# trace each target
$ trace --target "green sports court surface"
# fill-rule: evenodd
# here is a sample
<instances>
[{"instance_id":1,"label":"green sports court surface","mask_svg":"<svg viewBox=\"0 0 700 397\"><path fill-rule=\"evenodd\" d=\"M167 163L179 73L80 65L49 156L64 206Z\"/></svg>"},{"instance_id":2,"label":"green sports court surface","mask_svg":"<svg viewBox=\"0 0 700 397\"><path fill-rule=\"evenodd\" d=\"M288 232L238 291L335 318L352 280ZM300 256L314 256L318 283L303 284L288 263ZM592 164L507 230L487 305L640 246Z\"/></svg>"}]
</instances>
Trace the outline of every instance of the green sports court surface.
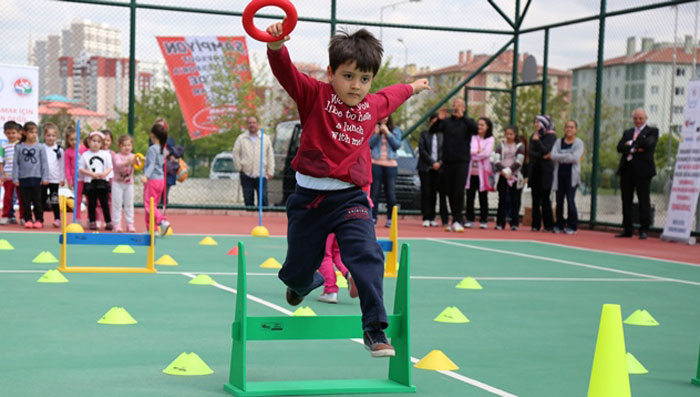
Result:
<instances>
[{"instance_id":1,"label":"green sports court surface","mask_svg":"<svg viewBox=\"0 0 700 397\"><path fill-rule=\"evenodd\" d=\"M602 305L608 303L621 304L623 319L637 309L646 309L661 325L653 327L624 325L626 347L650 372L645 375L629 375L633 396L700 396L700 387L689 384L697 370L700 339L700 266L523 241L404 239L411 247L411 355L418 360L433 350L441 350L460 368L449 373L413 369L413 382L421 396L583 396L587 391ZM56 234L3 233L0 238L8 240L16 249L0 251L0 396L226 396L222 385L228 381L232 324L235 309L236 257L226 254L239 240L247 245L249 316L290 314L276 270L258 267L269 256L283 262L286 250L286 239L216 236L217 246L198 245L203 236L173 236L157 241L156 258L169 253L180 265L173 267L158 266L158 274L65 274L70 282L61 284L36 283L43 272L58 265L34 264L33 257L47 249L58 257L59 247ZM248 347L248 381L342 378L386 378L388 360L371 358L361 345L350 340L249 342ZM114 254L110 246L69 246L69 266L144 266L147 248L134 246L135 254ZM209 376L166 376L161 371L182 352L196 352L215 372ZM360 314L358 303L341 290L337 306L316 302L317 290L303 302L319 315ZM125 307L139 324L118 326L96 323L113 306ZM449 324L432 321L447 306L455 306L470 319L469 323ZM195 274L209 273L220 285L202 286L188 284ZM466 276L476 277L483 290L460 290L454 287ZM385 279L385 304L391 312L395 279Z\"/></svg>"}]
</instances>

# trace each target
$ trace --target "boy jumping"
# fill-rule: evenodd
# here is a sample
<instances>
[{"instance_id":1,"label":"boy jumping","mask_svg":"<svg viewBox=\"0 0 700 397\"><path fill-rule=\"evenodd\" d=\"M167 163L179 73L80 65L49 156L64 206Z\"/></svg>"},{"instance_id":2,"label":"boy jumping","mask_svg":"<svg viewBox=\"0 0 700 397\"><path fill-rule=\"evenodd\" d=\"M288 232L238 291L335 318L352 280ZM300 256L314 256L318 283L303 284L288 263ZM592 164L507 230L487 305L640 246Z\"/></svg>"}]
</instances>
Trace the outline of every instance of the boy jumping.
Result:
<instances>
[{"instance_id":1,"label":"boy jumping","mask_svg":"<svg viewBox=\"0 0 700 397\"><path fill-rule=\"evenodd\" d=\"M296 173L297 189L286 202L288 221L288 252L278 277L287 285L286 298L290 305L296 306L314 289L324 284L324 279L317 271L324 257L325 243L328 233L335 233L343 261L349 270L359 293L361 307L364 342L373 357L390 357L396 354L383 330L389 325L383 301L384 254L376 241L368 197L360 188L371 183L371 158L368 143L378 121L388 116L413 94L430 88L427 79L419 79L410 84L393 85L373 94L368 93L373 79L380 67L383 50L381 43L368 31L362 29L353 34L341 33L332 38L329 45L328 83L323 83L299 72L291 61L285 43L289 36L268 44L268 58L273 74L298 106L303 132L298 152L291 163ZM282 23L274 23L266 31L277 38L282 35Z\"/></svg>"}]
</instances>

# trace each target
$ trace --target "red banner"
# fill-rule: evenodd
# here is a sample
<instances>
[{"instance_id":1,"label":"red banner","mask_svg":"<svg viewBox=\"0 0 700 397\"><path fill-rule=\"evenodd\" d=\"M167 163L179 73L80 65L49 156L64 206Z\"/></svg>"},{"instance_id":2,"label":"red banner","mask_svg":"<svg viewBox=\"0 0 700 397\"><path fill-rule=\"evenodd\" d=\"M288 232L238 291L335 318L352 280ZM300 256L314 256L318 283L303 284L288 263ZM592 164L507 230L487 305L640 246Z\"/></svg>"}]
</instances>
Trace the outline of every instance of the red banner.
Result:
<instances>
[{"instance_id":1,"label":"red banner","mask_svg":"<svg viewBox=\"0 0 700 397\"><path fill-rule=\"evenodd\" d=\"M236 98L241 97L233 92L223 104L211 88L227 81L215 81L218 72L225 69L237 75L240 82L249 82L251 78L247 48L244 36L224 37L214 36L156 37L166 62L191 139L195 140L220 131L221 127L217 121L219 115L237 111L240 106Z\"/></svg>"}]
</instances>

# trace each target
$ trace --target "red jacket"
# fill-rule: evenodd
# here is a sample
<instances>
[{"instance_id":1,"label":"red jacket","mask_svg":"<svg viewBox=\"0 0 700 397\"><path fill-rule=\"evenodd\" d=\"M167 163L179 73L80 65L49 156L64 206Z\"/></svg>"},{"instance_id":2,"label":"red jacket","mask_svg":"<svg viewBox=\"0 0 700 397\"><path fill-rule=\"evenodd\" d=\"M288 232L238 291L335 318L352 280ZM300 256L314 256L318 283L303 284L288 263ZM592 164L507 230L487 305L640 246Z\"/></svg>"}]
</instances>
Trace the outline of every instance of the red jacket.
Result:
<instances>
[{"instance_id":1,"label":"red jacket","mask_svg":"<svg viewBox=\"0 0 700 397\"><path fill-rule=\"evenodd\" d=\"M353 107L346 106L335 94L331 84L318 81L298 71L291 61L286 47L282 47L279 51L268 50L268 59L273 73L283 87L297 104L303 129L299 148L291 166L297 171L305 175L321 178L330 177L354 184L361 187L371 183L371 172L368 176L371 159L368 143L377 123L380 119L388 116L413 94L412 86L405 84L392 85L374 94L368 94L361 103Z\"/></svg>"}]
</instances>

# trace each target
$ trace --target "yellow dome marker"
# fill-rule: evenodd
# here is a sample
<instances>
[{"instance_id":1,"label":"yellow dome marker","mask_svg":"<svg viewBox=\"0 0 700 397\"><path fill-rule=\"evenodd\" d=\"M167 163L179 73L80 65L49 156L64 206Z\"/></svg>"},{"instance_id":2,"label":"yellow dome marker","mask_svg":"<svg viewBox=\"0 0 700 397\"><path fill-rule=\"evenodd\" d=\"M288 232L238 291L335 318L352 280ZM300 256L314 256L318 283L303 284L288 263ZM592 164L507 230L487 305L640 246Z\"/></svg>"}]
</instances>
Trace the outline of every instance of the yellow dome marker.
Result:
<instances>
[{"instance_id":1,"label":"yellow dome marker","mask_svg":"<svg viewBox=\"0 0 700 397\"><path fill-rule=\"evenodd\" d=\"M426 370L432 370L441 371L448 370L456 370L460 368L453 362L440 350L433 350L414 365L415 368Z\"/></svg>"}]
</instances>

